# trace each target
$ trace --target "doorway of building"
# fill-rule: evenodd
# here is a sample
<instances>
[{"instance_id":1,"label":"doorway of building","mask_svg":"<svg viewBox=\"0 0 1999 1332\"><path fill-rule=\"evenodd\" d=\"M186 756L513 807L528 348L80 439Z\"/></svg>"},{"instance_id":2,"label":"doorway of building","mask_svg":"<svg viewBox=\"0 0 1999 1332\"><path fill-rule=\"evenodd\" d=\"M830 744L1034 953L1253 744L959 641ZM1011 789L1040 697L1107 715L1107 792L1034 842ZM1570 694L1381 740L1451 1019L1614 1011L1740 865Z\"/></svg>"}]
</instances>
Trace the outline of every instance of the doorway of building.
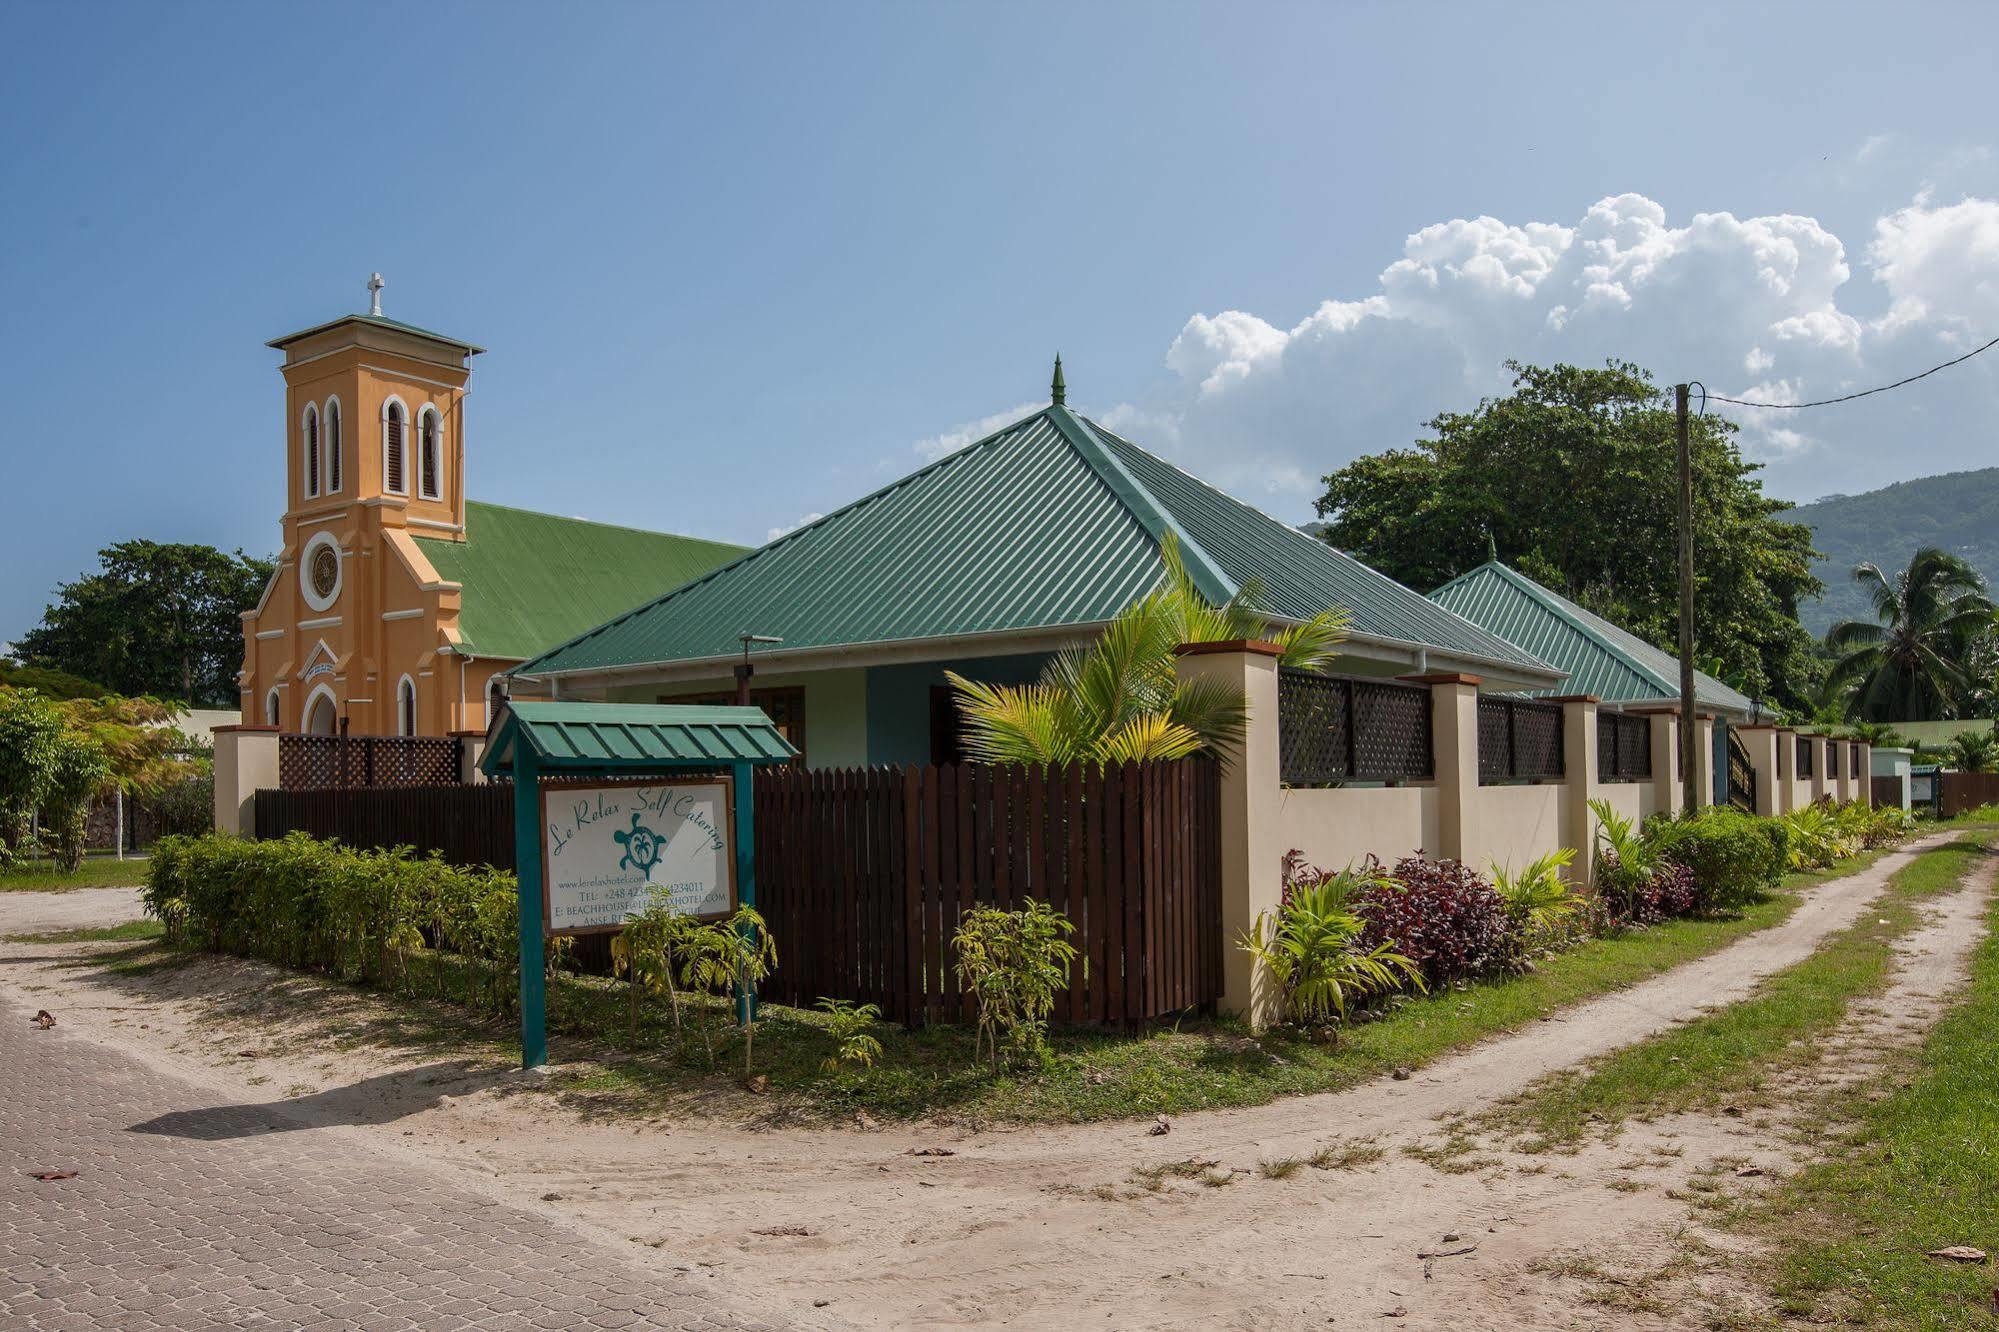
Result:
<instances>
[{"instance_id":1,"label":"doorway of building","mask_svg":"<svg viewBox=\"0 0 1999 1332\"><path fill-rule=\"evenodd\" d=\"M305 733L316 735L334 735L337 731L337 715L334 701L330 694L320 694L310 702L304 721Z\"/></svg>"}]
</instances>

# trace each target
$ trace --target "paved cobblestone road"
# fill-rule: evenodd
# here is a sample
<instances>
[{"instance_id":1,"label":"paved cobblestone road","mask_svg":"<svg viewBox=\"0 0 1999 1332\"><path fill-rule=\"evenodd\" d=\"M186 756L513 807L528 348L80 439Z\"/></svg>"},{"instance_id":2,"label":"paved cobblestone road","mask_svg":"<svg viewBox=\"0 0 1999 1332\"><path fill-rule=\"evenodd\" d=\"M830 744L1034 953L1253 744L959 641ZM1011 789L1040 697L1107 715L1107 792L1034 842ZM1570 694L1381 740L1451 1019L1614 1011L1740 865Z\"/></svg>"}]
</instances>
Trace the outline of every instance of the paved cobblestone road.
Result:
<instances>
[{"instance_id":1,"label":"paved cobblestone road","mask_svg":"<svg viewBox=\"0 0 1999 1332\"><path fill-rule=\"evenodd\" d=\"M762 1325L728 1314L715 1291L652 1276L588 1237L534 1213L480 1195L441 1172L373 1150L344 1134L308 1130L273 1106L218 1106L215 1094L90 1042L67 1027L36 1032L12 999L0 1007L0 1327L43 1329L173 1329L742 1328ZM32 1172L72 1169L76 1178L40 1182Z\"/></svg>"}]
</instances>

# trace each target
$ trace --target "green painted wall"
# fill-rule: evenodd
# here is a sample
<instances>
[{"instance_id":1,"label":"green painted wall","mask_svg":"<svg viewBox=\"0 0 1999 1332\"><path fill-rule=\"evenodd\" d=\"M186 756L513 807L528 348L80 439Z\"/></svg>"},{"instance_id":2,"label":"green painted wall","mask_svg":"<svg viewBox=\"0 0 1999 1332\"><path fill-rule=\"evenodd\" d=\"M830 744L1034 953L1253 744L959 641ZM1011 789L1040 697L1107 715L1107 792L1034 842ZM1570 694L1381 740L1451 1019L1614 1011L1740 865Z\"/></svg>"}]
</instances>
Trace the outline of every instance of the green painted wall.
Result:
<instances>
[{"instance_id":1,"label":"green painted wall","mask_svg":"<svg viewBox=\"0 0 1999 1332\"><path fill-rule=\"evenodd\" d=\"M929 763L931 687L946 684L946 668L985 683L1014 684L1031 682L1038 677L1049 656L1037 653L969 659L955 662L918 663L867 668L866 719L868 762L876 764Z\"/></svg>"}]
</instances>

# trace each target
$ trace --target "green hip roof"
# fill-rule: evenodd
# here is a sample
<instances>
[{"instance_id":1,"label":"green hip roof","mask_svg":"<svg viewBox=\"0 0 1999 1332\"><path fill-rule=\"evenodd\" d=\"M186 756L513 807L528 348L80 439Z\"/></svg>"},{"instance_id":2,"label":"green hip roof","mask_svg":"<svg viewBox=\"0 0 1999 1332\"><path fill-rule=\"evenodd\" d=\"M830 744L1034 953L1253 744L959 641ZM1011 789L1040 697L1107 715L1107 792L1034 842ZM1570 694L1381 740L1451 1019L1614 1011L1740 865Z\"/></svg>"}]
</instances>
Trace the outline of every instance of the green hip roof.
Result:
<instances>
[{"instance_id":1,"label":"green hip roof","mask_svg":"<svg viewBox=\"0 0 1999 1332\"><path fill-rule=\"evenodd\" d=\"M519 674L560 673L730 657L744 632L781 636L785 651L919 641L1099 624L1111 618L1158 582L1163 533L1173 531L1203 592L1221 601L1253 577L1263 585L1265 609L1284 619L1303 619L1335 605L1348 609L1356 635L1406 643L1551 679L1558 673L1520 649L1280 521L1258 512L1059 405L1053 405L518 667Z\"/></svg>"}]
</instances>

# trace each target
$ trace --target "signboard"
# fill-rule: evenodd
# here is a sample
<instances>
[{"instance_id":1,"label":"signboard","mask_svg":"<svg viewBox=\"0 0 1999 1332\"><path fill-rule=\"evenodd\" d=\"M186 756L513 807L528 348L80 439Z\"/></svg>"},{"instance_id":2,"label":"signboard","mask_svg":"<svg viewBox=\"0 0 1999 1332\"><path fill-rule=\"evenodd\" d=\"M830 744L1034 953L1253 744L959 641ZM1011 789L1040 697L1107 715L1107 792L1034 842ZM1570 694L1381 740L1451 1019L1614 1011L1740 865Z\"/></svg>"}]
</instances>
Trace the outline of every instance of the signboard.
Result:
<instances>
[{"instance_id":1,"label":"signboard","mask_svg":"<svg viewBox=\"0 0 1999 1332\"><path fill-rule=\"evenodd\" d=\"M736 904L733 784L728 777L705 777L694 781L596 782L581 785L545 784L542 790L543 923L547 935L582 934L613 930L663 895L677 912L708 918L727 916Z\"/></svg>"}]
</instances>

